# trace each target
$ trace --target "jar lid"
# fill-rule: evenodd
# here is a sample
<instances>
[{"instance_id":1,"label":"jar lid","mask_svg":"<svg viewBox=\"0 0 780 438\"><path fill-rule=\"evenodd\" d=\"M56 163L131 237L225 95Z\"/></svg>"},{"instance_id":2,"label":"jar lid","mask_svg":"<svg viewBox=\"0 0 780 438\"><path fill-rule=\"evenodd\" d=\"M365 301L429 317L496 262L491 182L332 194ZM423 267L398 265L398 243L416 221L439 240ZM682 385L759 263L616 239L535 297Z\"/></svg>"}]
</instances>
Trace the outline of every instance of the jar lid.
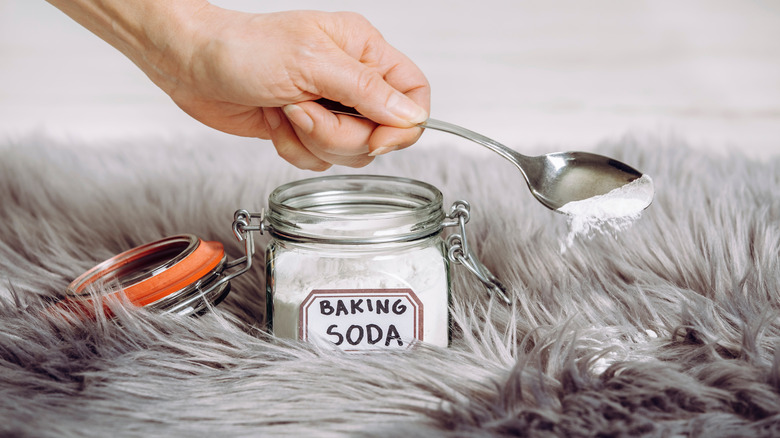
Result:
<instances>
[{"instance_id":1,"label":"jar lid","mask_svg":"<svg viewBox=\"0 0 780 438\"><path fill-rule=\"evenodd\" d=\"M132 304L166 312L186 315L202 313L210 305L217 305L229 292L229 281L218 281L226 264L226 257L222 243L211 241L204 241L190 233L169 237L142 245L119 254L97 265L77 278L68 286L66 294L71 302L89 300L100 287L112 286L104 297L122 292Z\"/></svg>"},{"instance_id":2,"label":"jar lid","mask_svg":"<svg viewBox=\"0 0 780 438\"><path fill-rule=\"evenodd\" d=\"M337 175L302 180L280 186L270 194L268 215L269 229L274 236L293 241L348 244L368 244L416 240L436 234L442 230L445 217L442 207L443 197L440 191L432 185L411 179L387 176L365 175Z\"/></svg>"}]
</instances>

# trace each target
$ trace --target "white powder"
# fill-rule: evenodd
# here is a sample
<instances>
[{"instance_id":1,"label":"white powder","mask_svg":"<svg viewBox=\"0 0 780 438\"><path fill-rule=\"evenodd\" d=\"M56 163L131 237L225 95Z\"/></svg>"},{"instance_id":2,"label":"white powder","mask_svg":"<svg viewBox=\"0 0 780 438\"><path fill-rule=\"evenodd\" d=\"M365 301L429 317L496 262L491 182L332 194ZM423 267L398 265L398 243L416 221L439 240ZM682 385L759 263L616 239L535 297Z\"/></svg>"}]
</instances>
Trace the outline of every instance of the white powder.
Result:
<instances>
[{"instance_id":1,"label":"white powder","mask_svg":"<svg viewBox=\"0 0 780 438\"><path fill-rule=\"evenodd\" d=\"M274 309L273 322L274 336L299 340L301 303L315 290L364 290L411 289L422 306L422 341L440 346L447 346L449 339L448 312L448 276L447 263L438 244L400 244L378 252L352 246L349 251L339 250L335 251L327 245L304 247L291 245L271 250L274 254L273 305ZM346 327L342 326L337 329L344 336ZM411 339L404 339L404 345L408 345Z\"/></svg>"},{"instance_id":2,"label":"white powder","mask_svg":"<svg viewBox=\"0 0 780 438\"><path fill-rule=\"evenodd\" d=\"M630 226L652 202L654 191L652 179L646 174L630 183L602 195L567 203L557 210L568 215L569 232L565 243L560 244L562 253L573 244L575 238L579 236L591 238L597 233L616 233Z\"/></svg>"}]
</instances>

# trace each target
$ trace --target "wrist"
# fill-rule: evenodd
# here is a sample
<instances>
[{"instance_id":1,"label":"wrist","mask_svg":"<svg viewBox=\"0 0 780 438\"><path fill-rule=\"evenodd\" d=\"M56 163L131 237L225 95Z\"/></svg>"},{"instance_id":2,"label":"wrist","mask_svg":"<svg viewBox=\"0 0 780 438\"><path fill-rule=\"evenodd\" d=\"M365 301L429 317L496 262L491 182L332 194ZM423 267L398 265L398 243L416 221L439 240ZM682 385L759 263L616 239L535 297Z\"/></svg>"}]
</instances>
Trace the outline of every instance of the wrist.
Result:
<instances>
[{"instance_id":1,"label":"wrist","mask_svg":"<svg viewBox=\"0 0 780 438\"><path fill-rule=\"evenodd\" d=\"M196 19L201 11L210 7L208 0L174 0L170 1L148 0L46 0L51 4L118 50L130 59L159 86L167 91L177 82L176 77L188 63L191 50L188 45L192 45L193 29Z\"/></svg>"},{"instance_id":2,"label":"wrist","mask_svg":"<svg viewBox=\"0 0 780 438\"><path fill-rule=\"evenodd\" d=\"M190 75L193 53L199 44L202 16L204 12L213 7L205 0L179 0L171 2L161 2L153 0L140 24L138 31L141 37L126 54L156 85L169 94L183 81L187 81Z\"/></svg>"}]
</instances>

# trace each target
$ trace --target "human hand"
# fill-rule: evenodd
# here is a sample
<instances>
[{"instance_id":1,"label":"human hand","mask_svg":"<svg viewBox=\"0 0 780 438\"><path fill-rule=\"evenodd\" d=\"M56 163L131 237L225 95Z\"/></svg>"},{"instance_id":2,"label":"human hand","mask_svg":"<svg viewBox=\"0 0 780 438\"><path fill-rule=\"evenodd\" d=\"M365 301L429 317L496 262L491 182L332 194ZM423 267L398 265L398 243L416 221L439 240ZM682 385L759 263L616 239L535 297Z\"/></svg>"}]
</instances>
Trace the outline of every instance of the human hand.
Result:
<instances>
[{"instance_id":1,"label":"human hand","mask_svg":"<svg viewBox=\"0 0 780 438\"><path fill-rule=\"evenodd\" d=\"M325 171L332 164L360 167L372 161L374 156L412 145L423 132L416 125L426 119L430 104L430 88L422 72L406 57L388 44L370 23L357 14L302 11L262 14L253 14L222 9L210 5L193 16L191 46L176 40L170 45L192 53L189 57L175 56L169 59L185 60L181 65L164 65L173 81L156 81L185 112L208 126L232 134L271 139L280 156L300 168ZM371 120L334 114L312 101L324 97L355 108Z\"/></svg>"},{"instance_id":2,"label":"human hand","mask_svg":"<svg viewBox=\"0 0 780 438\"><path fill-rule=\"evenodd\" d=\"M334 164L361 166L368 164L376 155L409 146L418 139L422 131L417 124L427 119L431 90L422 72L407 58L388 44L370 23L357 14L302 11L265 14L253 14L227 10L211 5L205 0L133 0L46 0L129 57L138 66L186 112L204 124L231 134L271 139L282 157L301 168L323 170ZM370 120L334 115L312 101L322 97L354 107Z\"/></svg>"}]
</instances>

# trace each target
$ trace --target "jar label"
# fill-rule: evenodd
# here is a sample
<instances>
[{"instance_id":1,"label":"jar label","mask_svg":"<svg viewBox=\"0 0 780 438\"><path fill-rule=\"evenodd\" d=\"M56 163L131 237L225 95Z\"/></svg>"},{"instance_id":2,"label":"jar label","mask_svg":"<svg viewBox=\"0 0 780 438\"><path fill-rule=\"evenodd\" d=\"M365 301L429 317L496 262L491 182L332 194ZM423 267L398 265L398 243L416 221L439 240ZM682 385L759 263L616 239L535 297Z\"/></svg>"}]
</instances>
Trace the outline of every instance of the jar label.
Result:
<instances>
[{"instance_id":1,"label":"jar label","mask_svg":"<svg viewBox=\"0 0 780 438\"><path fill-rule=\"evenodd\" d=\"M356 351L408 348L414 340L422 340L423 326L423 305L411 289L339 289L335 290L313 290L300 306L299 335L301 340L318 343L323 342L332 344L343 350Z\"/></svg>"}]
</instances>

